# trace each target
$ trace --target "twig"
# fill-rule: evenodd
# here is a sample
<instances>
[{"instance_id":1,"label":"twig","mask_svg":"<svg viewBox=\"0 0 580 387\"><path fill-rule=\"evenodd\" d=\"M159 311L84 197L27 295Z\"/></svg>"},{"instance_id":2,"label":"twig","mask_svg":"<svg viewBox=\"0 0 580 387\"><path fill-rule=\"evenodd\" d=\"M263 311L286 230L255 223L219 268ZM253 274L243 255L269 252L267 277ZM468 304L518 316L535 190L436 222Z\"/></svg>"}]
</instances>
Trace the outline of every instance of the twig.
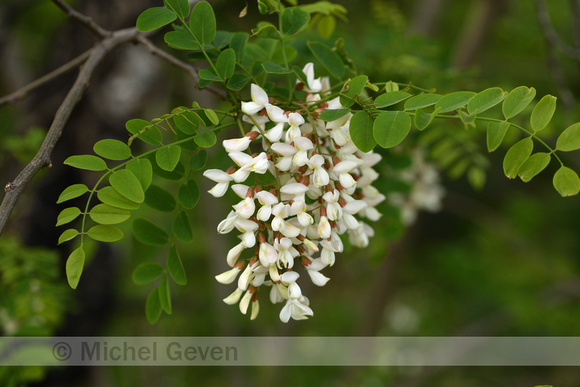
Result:
<instances>
[{"instance_id":1,"label":"twig","mask_svg":"<svg viewBox=\"0 0 580 387\"><path fill-rule=\"evenodd\" d=\"M48 132L37 154L32 160L19 174L15 180L6 184L5 189L6 194L0 206L0 234L1 234L14 207L18 198L26 185L42 168L51 166L50 156L74 108L81 98L88 85L90 77L98 65L111 50L117 46L134 40L139 32L135 28L116 31L93 47L88 58L82 67L73 85L58 109Z\"/></svg>"},{"instance_id":2,"label":"twig","mask_svg":"<svg viewBox=\"0 0 580 387\"><path fill-rule=\"evenodd\" d=\"M89 57L91 50L89 50L78 56L67 63L47 74L14 92L1 98L0 99L0 106L7 104L12 104L26 97L28 93L65 74L76 69L80 65Z\"/></svg>"},{"instance_id":3,"label":"twig","mask_svg":"<svg viewBox=\"0 0 580 387\"><path fill-rule=\"evenodd\" d=\"M65 12L67 16L73 18L97 36L102 39L109 36L113 33L103 28L93 21L93 19L79 12L72 8L62 0L52 0L55 4Z\"/></svg>"},{"instance_id":4,"label":"twig","mask_svg":"<svg viewBox=\"0 0 580 387\"><path fill-rule=\"evenodd\" d=\"M546 5L545 0L536 0L537 12L537 16L545 37L548 42L548 47L558 47L563 53L572 58L576 60L580 61L580 50L576 49L560 39L555 30L551 22L548 11Z\"/></svg>"},{"instance_id":5,"label":"twig","mask_svg":"<svg viewBox=\"0 0 580 387\"><path fill-rule=\"evenodd\" d=\"M569 46L558 37L551 23L547 9L544 0L536 0L537 12L537 17L542 29L546 44L548 66L560 95L565 108L569 113L574 105L574 95L567 85L563 71L555 48L559 47L566 54L577 60L580 60L580 55L577 56L577 51L573 48Z\"/></svg>"}]
</instances>

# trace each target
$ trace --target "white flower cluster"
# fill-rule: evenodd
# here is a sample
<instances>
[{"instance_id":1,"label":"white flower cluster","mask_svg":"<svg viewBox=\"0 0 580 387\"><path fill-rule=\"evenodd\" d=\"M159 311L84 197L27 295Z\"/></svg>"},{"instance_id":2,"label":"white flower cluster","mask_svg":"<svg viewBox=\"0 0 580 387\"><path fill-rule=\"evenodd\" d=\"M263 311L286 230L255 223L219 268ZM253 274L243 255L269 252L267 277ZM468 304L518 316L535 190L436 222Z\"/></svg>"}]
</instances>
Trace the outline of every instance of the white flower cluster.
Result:
<instances>
[{"instance_id":1,"label":"white flower cluster","mask_svg":"<svg viewBox=\"0 0 580 387\"><path fill-rule=\"evenodd\" d=\"M420 210L425 210L431 212L436 212L440 210L442 205L442 200L445 194L445 190L441 184L439 173L435 165L427 162L424 154L420 149L416 149L412 154L412 163L411 167L403 171L401 178L405 181L411 184L412 188L411 192L407 194L393 194L389 195L389 201L401 209L401 219L404 225L408 226L414 223Z\"/></svg>"},{"instance_id":2,"label":"white flower cluster","mask_svg":"<svg viewBox=\"0 0 580 387\"><path fill-rule=\"evenodd\" d=\"M329 279L321 273L322 269L335 263L335 254L343 250L341 235L347 233L353 246L366 247L374 231L362 218L375 221L382 216L374 207L386 198L371 184L379 177L373 167L382 157L376 153L361 153L351 140L349 133L350 113L335 121L326 122L317 118L324 109L342 109L338 98L324 102L324 98L329 87L327 78L315 79L313 66L311 62L303 68L308 84L297 83L306 93L305 101L294 102L292 110L285 110L275 105L264 90L255 84L251 85L252 102L242 102L243 120L254 126L243 138L224 140L223 145L236 166L224 171L214 169L206 170L204 176L218 183L208 192L217 198L223 196L232 182L232 190L242 199L218 226L218 232L224 234L236 229L240 232L240 242L227 253L227 264L233 268L215 277L222 284L231 284L237 279L237 289L223 301L228 304L239 304L240 311L246 315L251 303L251 320L257 317L259 310L258 296L261 285L270 286L269 298L272 303L285 303L280 313L281 321L305 319L314 314L297 281L300 275L296 269L302 266L315 285L324 286ZM259 176L268 172L275 176L276 184L258 184ZM251 142L255 142L262 152L252 154L249 150ZM244 250L249 250L248 258L240 258Z\"/></svg>"}]
</instances>

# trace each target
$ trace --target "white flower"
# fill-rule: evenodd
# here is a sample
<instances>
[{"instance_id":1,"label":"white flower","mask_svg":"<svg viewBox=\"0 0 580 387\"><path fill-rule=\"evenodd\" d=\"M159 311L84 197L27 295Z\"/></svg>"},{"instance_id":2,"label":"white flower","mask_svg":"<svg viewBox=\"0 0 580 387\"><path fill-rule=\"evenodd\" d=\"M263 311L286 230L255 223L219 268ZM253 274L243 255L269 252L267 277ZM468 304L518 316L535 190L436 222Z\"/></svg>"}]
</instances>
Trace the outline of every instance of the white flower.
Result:
<instances>
[{"instance_id":1,"label":"white flower","mask_svg":"<svg viewBox=\"0 0 580 387\"><path fill-rule=\"evenodd\" d=\"M245 137L234 139L224 140L222 143L223 147L225 148L228 153L233 151L240 152L245 151L248 147L252 140L247 136L243 136Z\"/></svg>"},{"instance_id":2,"label":"white flower","mask_svg":"<svg viewBox=\"0 0 580 387\"><path fill-rule=\"evenodd\" d=\"M224 284L230 284L237 278L238 274L242 271L243 267L243 265L235 265L233 268L227 271L215 276L216 280L221 283Z\"/></svg>"},{"instance_id":3,"label":"white flower","mask_svg":"<svg viewBox=\"0 0 580 387\"><path fill-rule=\"evenodd\" d=\"M303 136L300 129L300 126L304 124L305 122L304 118L299 113L293 112L288 115L288 122L290 125L285 137L286 142L291 143L297 137Z\"/></svg>"},{"instance_id":4,"label":"white flower","mask_svg":"<svg viewBox=\"0 0 580 387\"><path fill-rule=\"evenodd\" d=\"M278 200L276 196L269 192L265 191L261 191L256 194L257 199L262 206L258 211L257 216L258 220L266 222L265 221L269 220L272 213L272 205L277 204Z\"/></svg>"},{"instance_id":5,"label":"white flower","mask_svg":"<svg viewBox=\"0 0 580 387\"><path fill-rule=\"evenodd\" d=\"M271 121L278 123L287 123L288 121L288 116L284 114L283 110L277 106L268 104L266 107L267 114Z\"/></svg>"},{"instance_id":6,"label":"white flower","mask_svg":"<svg viewBox=\"0 0 580 387\"><path fill-rule=\"evenodd\" d=\"M313 283L318 286L324 286L329 280L329 278L320 273L320 270L327 266L320 258L310 260L310 264L305 267Z\"/></svg>"},{"instance_id":7,"label":"white flower","mask_svg":"<svg viewBox=\"0 0 580 387\"><path fill-rule=\"evenodd\" d=\"M279 316L282 322L287 323L291 317L293 320L300 320L307 319L307 316L313 316L313 312L311 308L307 305L296 299L288 299L285 305L282 309Z\"/></svg>"},{"instance_id":8,"label":"white flower","mask_svg":"<svg viewBox=\"0 0 580 387\"><path fill-rule=\"evenodd\" d=\"M347 160L346 161L342 161L335 165L333 169L333 173L338 173L340 182L343 187L347 189L353 188L356 184L356 182L350 173L353 170L359 165L356 161Z\"/></svg>"},{"instance_id":9,"label":"white flower","mask_svg":"<svg viewBox=\"0 0 580 387\"><path fill-rule=\"evenodd\" d=\"M209 169L203 172L203 176L208 178L213 181L217 183L213 188L208 191L212 196L217 197L222 197L228 189L229 182L233 180L231 175L223 171L216 169Z\"/></svg>"},{"instance_id":10,"label":"white flower","mask_svg":"<svg viewBox=\"0 0 580 387\"><path fill-rule=\"evenodd\" d=\"M307 78L307 87L306 91L310 92L311 93L317 93L321 91L322 87L321 81L320 78L316 79L314 79L314 66L312 62L308 63L304 66L303 71Z\"/></svg>"},{"instance_id":11,"label":"white flower","mask_svg":"<svg viewBox=\"0 0 580 387\"><path fill-rule=\"evenodd\" d=\"M246 197L246 198L237 204L233 206L234 209L238 216L243 219L247 219L253 215L255 210L255 206L254 199L252 198Z\"/></svg>"},{"instance_id":12,"label":"white flower","mask_svg":"<svg viewBox=\"0 0 580 387\"><path fill-rule=\"evenodd\" d=\"M324 157L318 154L312 156L307 164L311 168L314 170L312 183L316 186L319 187L325 186L329 184L330 178L328 173L323 166L325 162Z\"/></svg>"},{"instance_id":13,"label":"white flower","mask_svg":"<svg viewBox=\"0 0 580 387\"><path fill-rule=\"evenodd\" d=\"M262 110L269 103L269 99L267 94L262 88L255 84L251 84L251 96L252 102L242 102L241 110L248 115L252 115Z\"/></svg>"},{"instance_id":14,"label":"white flower","mask_svg":"<svg viewBox=\"0 0 580 387\"><path fill-rule=\"evenodd\" d=\"M327 216L321 216L317 230L318 236L323 239L328 239L331 235L331 226L328 220Z\"/></svg>"}]
</instances>

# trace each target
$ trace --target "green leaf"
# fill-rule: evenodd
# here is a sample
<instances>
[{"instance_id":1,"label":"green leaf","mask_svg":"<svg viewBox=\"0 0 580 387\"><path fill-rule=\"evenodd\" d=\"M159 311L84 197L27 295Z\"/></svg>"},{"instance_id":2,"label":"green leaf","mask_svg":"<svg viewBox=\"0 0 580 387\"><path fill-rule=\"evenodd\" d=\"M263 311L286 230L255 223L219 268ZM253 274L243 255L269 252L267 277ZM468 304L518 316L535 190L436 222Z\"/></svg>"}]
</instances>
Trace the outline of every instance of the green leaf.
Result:
<instances>
[{"instance_id":1,"label":"green leaf","mask_svg":"<svg viewBox=\"0 0 580 387\"><path fill-rule=\"evenodd\" d=\"M376 119L373 126L373 133L376 141L382 148L391 148L401 143L406 137L410 131L411 127L411 119L407 114L401 111L384 111Z\"/></svg>"},{"instance_id":2,"label":"green leaf","mask_svg":"<svg viewBox=\"0 0 580 387\"><path fill-rule=\"evenodd\" d=\"M196 133L199 127L199 120L195 115L187 111L173 117L174 122L178 129L185 134L192 135Z\"/></svg>"},{"instance_id":3,"label":"green leaf","mask_svg":"<svg viewBox=\"0 0 580 387\"><path fill-rule=\"evenodd\" d=\"M72 252L69 256L66 263L66 272L67 278L69 285L72 289L76 289L78 285L84 266L85 256L84 251L81 246Z\"/></svg>"},{"instance_id":4,"label":"green leaf","mask_svg":"<svg viewBox=\"0 0 580 387\"><path fill-rule=\"evenodd\" d=\"M155 263L142 263L136 267L132 274L132 279L134 283L138 285L142 285L150 283L154 281L162 275L164 271L163 267L159 264Z\"/></svg>"},{"instance_id":5,"label":"green leaf","mask_svg":"<svg viewBox=\"0 0 580 387\"><path fill-rule=\"evenodd\" d=\"M151 162L147 159L141 158L139 159L134 159L128 162L125 168L130 171L136 176L142 187L143 191L146 191L150 185L152 180L152 175L153 175Z\"/></svg>"},{"instance_id":6,"label":"green leaf","mask_svg":"<svg viewBox=\"0 0 580 387\"><path fill-rule=\"evenodd\" d=\"M185 173L185 168L181 162L179 162L174 170L170 172L162 169L158 166L156 162L153 162L152 165L153 173L156 175L169 180L180 180ZM154 157L154 154L149 157Z\"/></svg>"},{"instance_id":7,"label":"green leaf","mask_svg":"<svg viewBox=\"0 0 580 387\"><path fill-rule=\"evenodd\" d=\"M138 203L142 203L144 200L144 192L140 182L134 174L130 170L126 169L122 169L112 173L109 179L111 186L120 194L131 201Z\"/></svg>"},{"instance_id":8,"label":"green leaf","mask_svg":"<svg viewBox=\"0 0 580 387\"><path fill-rule=\"evenodd\" d=\"M317 25L316 23L318 33L325 39L327 39L331 37L335 29L336 25L336 18L331 15L322 15L318 20Z\"/></svg>"},{"instance_id":9,"label":"green leaf","mask_svg":"<svg viewBox=\"0 0 580 387\"><path fill-rule=\"evenodd\" d=\"M292 68L293 71L296 76L300 82L301 82L305 85L307 85L307 77L304 73L302 69L295 65Z\"/></svg>"},{"instance_id":10,"label":"green leaf","mask_svg":"<svg viewBox=\"0 0 580 387\"><path fill-rule=\"evenodd\" d=\"M389 92L380 95L374 100L376 108L382 108L394 105L412 96L411 94L401 91L393 91Z\"/></svg>"},{"instance_id":11,"label":"green leaf","mask_svg":"<svg viewBox=\"0 0 580 387\"><path fill-rule=\"evenodd\" d=\"M572 151L580 149L580 123L575 123L563 131L558 137L556 145L556 149L562 151Z\"/></svg>"},{"instance_id":12,"label":"green leaf","mask_svg":"<svg viewBox=\"0 0 580 387\"><path fill-rule=\"evenodd\" d=\"M217 139L214 132L212 130L197 134L194 138L194 142L199 146L203 148L207 148L211 147L216 144Z\"/></svg>"},{"instance_id":13,"label":"green leaf","mask_svg":"<svg viewBox=\"0 0 580 387\"><path fill-rule=\"evenodd\" d=\"M236 62L236 56L235 51L231 48L229 48L223 51L222 51L217 60L215 65L218 72L222 79L226 80L232 77L234 73Z\"/></svg>"},{"instance_id":14,"label":"green leaf","mask_svg":"<svg viewBox=\"0 0 580 387\"><path fill-rule=\"evenodd\" d=\"M97 223L102 224L108 225L122 223L130 217L130 212L124 209L113 207L106 204L99 204L94 206L89 213L90 218Z\"/></svg>"},{"instance_id":15,"label":"green leaf","mask_svg":"<svg viewBox=\"0 0 580 387\"><path fill-rule=\"evenodd\" d=\"M502 108L503 113L506 120L511 118L515 116L525 109L534 98L536 94L536 90L532 87L533 88L528 88L524 86L520 86L512 90L505 99L503 103Z\"/></svg>"},{"instance_id":16,"label":"green leaf","mask_svg":"<svg viewBox=\"0 0 580 387\"><path fill-rule=\"evenodd\" d=\"M474 189L478 190L482 189L485 184L486 177L485 170L480 167L476 166L472 166L469 170L467 174L467 178L469 182Z\"/></svg>"},{"instance_id":17,"label":"green leaf","mask_svg":"<svg viewBox=\"0 0 580 387\"><path fill-rule=\"evenodd\" d=\"M192 11L189 22L189 26L192 34L202 47L212 43L216 34L216 21L214 12L210 4L206 1L201 1L195 5Z\"/></svg>"},{"instance_id":18,"label":"green leaf","mask_svg":"<svg viewBox=\"0 0 580 387\"><path fill-rule=\"evenodd\" d=\"M186 18L189 14L190 9L188 0L164 0L164 2L168 8L172 10L178 15L182 18Z\"/></svg>"},{"instance_id":19,"label":"green leaf","mask_svg":"<svg viewBox=\"0 0 580 387\"><path fill-rule=\"evenodd\" d=\"M337 53L327 46L320 42L314 41L312 42L308 42L307 44L309 48L314 55L328 71L333 77L339 80L343 79L346 74L346 69L342 60Z\"/></svg>"},{"instance_id":20,"label":"green leaf","mask_svg":"<svg viewBox=\"0 0 580 387\"><path fill-rule=\"evenodd\" d=\"M368 83L368 77L365 75L360 75L354 78L353 78L348 81L347 86L348 90L343 93L341 93L340 97L340 101L343 106L348 107L352 106L356 100L354 98L362 93L366 84Z\"/></svg>"},{"instance_id":21,"label":"green leaf","mask_svg":"<svg viewBox=\"0 0 580 387\"><path fill-rule=\"evenodd\" d=\"M87 235L94 240L102 242L108 242L106 243L115 242L121 240L124 236L123 232L115 226L107 225L96 225L87 231Z\"/></svg>"},{"instance_id":22,"label":"green leaf","mask_svg":"<svg viewBox=\"0 0 580 387\"><path fill-rule=\"evenodd\" d=\"M236 71L227 83L227 88L231 90L238 91L242 89L248 82L251 79L246 75L244 74Z\"/></svg>"},{"instance_id":23,"label":"green leaf","mask_svg":"<svg viewBox=\"0 0 580 387\"><path fill-rule=\"evenodd\" d=\"M467 105L467 110L469 114L479 114L485 111L498 104L505 98L506 94L501 88L497 87L493 87L485 90L479 93L472 98Z\"/></svg>"},{"instance_id":24,"label":"green leaf","mask_svg":"<svg viewBox=\"0 0 580 387\"><path fill-rule=\"evenodd\" d=\"M149 221L141 218L137 218L132 225L133 234L137 240L145 244L155 246L160 246L165 244L169 241L169 237L167 233L162 229Z\"/></svg>"},{"instance_id":25,"label":"green leaf","mask_svg":"<svg viewBox=\"0 0 580 387\"><path fill-rule=\"evenodd\" d=\"M435 116L439 113L439 108L437 108L434 112L430 113L426 113L421 109L417 109L415 113L414 120L415 125L417 129L421 131L427 128L433 120Z\"/></svg>"},{"instance_id":26,"label":"green leaf","mask_svg":"<svg viewBox=\"0 0 580 387\"><path fill-rule=\"evenodd\" d=\"M200 79L209 81L213 82L214 81L220 82L224 80L220 76L216 74L215 74L213 70L208 68L209 69L203 69L199 71L199 73Z\"/></svg>"},{"instance_id":27,"label":"green leaf","mask_svg":"<svg viewBox=\"0 0 580 387\"><path fill-rule=\"evenodd\" d=\"M166 212L170 212L174 210L176 205L176 202L172 194L160 187L156 185L151 185L145 194L145 203L152 208L161 211Z\"/></svg>"},{"instance_id":28,"label":"green leaf","mask_svg":"<svg viewBox=\"0 0 580 387\"><path fill-rule=\"evenodd\" d=\"M147 121L140 119L132 119L125 124L126 129L133 135L140 133L138 138L144 142L148 144L158 146L162 144L162 135L158 127Z\"/></svg>"},{"instance_id":29,"label":"green leaf","mask_svg":"<svg viewBox=\"0 0 580 387\"><path fill-rule=\"evenodd\" d=\"M166 262L167 269L170 275L176 284L183 286L187 285L187 277L178 251L176 245L171 245L167 258L167 264Z\"/></svg>"},{"instance_id":30,"label":"green leaf","mask_svg":"<svg viewBox=\"0 0 580 387\"><path fill-rule=\"evenodd\" d=\"M283 10L280 16L280 29L283 35L288 36L294 35L299 32L302 28L306 26L310 20L310 14L302 9L295 7L290 7Z\"/></svg>"},{"instance_id":31,"label":"green leaf","mask_svg":"<svg viewBox=\"0 0 580 387\"><path fill-rule=\"evenodd\" d=\"M337 120L343 117L348 114L351 110L347 108L343 109L326 109L320 113L319 118L320 119L329 122Z\"/></svg>"},{"instance_id":32,"label":"green leaf","mask_svg":"<svg viewBox=\"0 0 580 387\"><path fill-rule=\"evenodd\" d=\"M205 114L212 124L217 125L220 123L219 119L216 113L211 109L204 109L204 112Z\"/></svg>"},{"instance_id":33,"label":"green leaf","mask_svg":"<svg viewBox=\"0 0 580 387\"><path fill-rule=\"evenodd\" d=\"M112 160L123 160L127 159L131 157L131 151L130 147L126 144L118 140L112 139L103 139L105 140L98 141L93 147L94 152L101 157L106 158Z\"/></svg>"},{"instance_id":34,"label":"green leaf","mask_svg":"<svg viewBox=\"0 0 580 387\"><path fill-rule=\"evenodd\" d=\"M191 227L190 220L187 214L183 211L181 211L173 223L172 230L176 237L182 241L188 243L193 241L193 231Z\"/></svg>"},{"instance_id":35,"label":"green leaf","mask_svg":"<svg viewBox=\"0 0 580 387\"><path fill-rule=\"evenodd\" d=\"M434 105L442 98L442 95L430 93L427 93L414 96L409 99L407 99L404 105L404 109L408 111L417 110L415 109L420 109Z\"/></svg>"},{"instance_id":36,"label":"green leaf","mask_svg":"<svg viewBox=\"0 0 580 387\"><path fill-rule=\"evenodd\" d=\"M68 241L74 238L80 234L76 229L67 229L61 234L58 240L58 244L60 244Z\"/></svg>"},{"instance_id":37,"label":"green leaf","mask_svg":"<svg viewBox=\"0 0 580 387\"><path fill-rule=\"evenodd\" d=\"M164 41L171 47L176 49L187 50L199 50L200 48L199 44L195 41L191 35L183 31L169 31L164 36Z\"/></svg>"},{"instance_id":38,"label":"green leaf","mask_svg":"<svg viewBox=\"0 0 580 387\"><path fill-rule=\"evenodd\" d=\"M64 164L80 169L86 170L97 171L102 171L107 169L107 166L104 160L99 157L91 155L75 155L67 158L64 162Z\"/></svg>"},{"instance_id":39,"label":"green leaf","mask_svg":"<svg viewBox=\"0 0 580 387\"><path fill-rule=\"evenodd\" d=\"M216 34L213 43L214 46L220 51L230 44L231 38L232 40L233 33L226 31L216 31ZM203 57L203 54L200 56Z\"/></svg>"},{"instance_id":40,"label":"green leaf","mask_svg":"<svg viewBox=\"0 0 580 387\"><path fill-rule=\"evenodd\" d=\"M234 49L238 63L242 61L246 45L249 38L249 34L242 32L237 32L232 35L231 40L229 44L232 49Z\"/></svg>"},{"instance_id":41,"label":"green leaf","mask_svg":"<svg viewBox=\"0 0 580 387\"><path fill-rule=\"evenodd\" d=\"M139 204L135 202L131 201L127 199L123 196L118 193L113 187L107 186L98 191L97 195L99 200L104 203L110 206L122 209L134 210L139 208Z\"/></svg>"},{"instance_id":42,"label":"green leaf","mask_svg":"<svg viewBox=\"0 0 580 387\"><path fill-rule=\"evenodd\" d=\"M373 135L373 120L365 111L357 111L351 119L349 127L350 137L359 150L366 153L373 149L376 145L376 141Z\"/></svg>"},{"instance_id":43,"label":"green leaf","mask_svg":"<svg viewBox=\"0 0 580 387\"><path fill-rule=\"evenodd\" d=\"M68 187L60 194L58 199L56 203L58 204L67 201L81 196L90 190L88 188L86 185L82 184L75 184Z\"/></svg>"},{"instance_id":44,"label":"green leaf","mask_svg":"<svg viewBox=\"0 0 580 387\"><path fill-rule=\"evenodd\" d=\"M562 166L555 174L553 178L553 184L557 191L564 197L576 195L580 192L580 180L576 172L569 168L568 167Z\"/></svg>"},{"instance_id":45,"label":"green leaf","mask_svg":"<svg viewBox=\"0 0 580 387\"><path fill-rule=\"evenodd\" d=\"M195 180L191 179L184 184L179 188L178 195L178 199L181 205L182 206L187 209L193 209L196 205L198 201L200 196L200 192Z\"/></svg>"},{"instance_id":46,"label":"green leaf","mask_svg":"<svg viewBox=\"0 0 580 387\"><path fill-rule=\"evenodd\" d=\"M279 40L283 39L281 34L274 25L269 24L253 29L252 30L252 36L255 36L264 39L268 39Z\"/></svg>"},{"instance_id":47,"label":"green leaf","mask_svg":"<svg viewBox=\"0 0 580 387\"><path fill-rule=\"evenodd\" d=\"M530 120L531 126L534 132L538 132L545 128L548 124L552 118L556 108L556 102L557 98L550 95L546 95L537 103L532 112Z\"/></svg>"},{"instance_id":48,"label":"green leaf","mask_svg":"<svg viewBox=\"0 0 580 387\"><path fill-rule=\"evenodd\" d=\"M159 289L158 294L159 294L160 304L163 310L168 314L172 314L171 298L170 289L168 279L166 274L161 277L159 285Z\"/></svg>"},{"instance_id":49,"label":"green leaf","mask_svg":"<svg viewBox=\"0 0 580 387\"><path fill-rule=\"evenodd\" d=\"M435 109L441 109L439 113L445 113L453 111L459 109L468 104L468 103L476 94L475 92L465 91L461 91L448 94L442 97L435 105Z\"/></svg>"},{"instance_id":50,"label":"green leaf","mask_svg":"<svg viewBox=\"0 0 580 387\"><path fill-rule=\"evenodd\" d=\"M159 167L164 170L168 171L172 171L180 160L181 152L181 148L177 145L174 144L161 148L156 152L156 161Z\"/></svg>"},{"instance_id":51,"label":"green leaf","mask_svg":"<svg viewBox=\"0 0 580 387\"><path fill-rule=\"evenodd\" d=\"M510 123L506 121L499 122L489 122L487 129L487 147L489 152L492 152L498 148L502 143L506 133L510 126Z\"/></svg>"},{"instance_id":52,"label":"green leaf","mask_svg":"<svg viewBox=\"0 0 580 387\"><path fill-rule=\"evenodd\" d=\"M530 156L522 165L518 171L518 175L524 182L528 182L535 176L547 167L551 159L551 155L548 153L539 152Z\"/></svg>"},{"instance_id":53,"label":"green leaf","mask_svg":"<svg viewBox=\"0 0 580 387\"><path fill-rule=\"evenodd\" d=\"M146 317L149 323L152 324L156 323L161 316L162 310L159 297L159 288L155 288L149 295L147 299L145 309L146 313Z\"/></svg>"},{"instance_id":54,"label":"green leaf","mask_svg":"<svg viewBox=\"0 0 580 387\"><path fill-rule=\"evenodd\" d=\"M56 224L57 228L58 226L66 224L72 221L78 217L81 213L80 209L76 207L70 207L62 210L59 214L57 218L57 222Z\"/></svg>"},{"instance_id":55,"label":"green leaf","mask_svg":"<svg viewBox=\"0 0 580 387\"><path fill-rule=\"evenodd\" d=\"M293 73L293 71L282 66L274 63L269 62L265 62L261 64L266 73L273 74L288 74Z\"/></svg>"},{"instance_id":56,"label":"green leaf","mask_svg":"<svg viewBox=\"0 0 580 387\"><path fill-rule=\"evenodd\" d=\"M199 149L199 151L192 156L190 160L190 168L194 170L199 170L204 168L206 164L207 160L207 152L203 149Z\"/></svg>"},{"instance_id":57,"label":"green leaf","mask_svg":"<svg viewBox=\"0 0 580 387\"><path fill-rule=\"evenodd\" d=\"M139 31L144 32L150 31L158 28L168 24L172 22L177 19L177 15L172 11L166 8L162 7L153 7L146 10L139 15L136 22L136 26Z\"/></svg>"},{"instance_id":58,"label":"green leaf","mask_svg":"<svg viewBox=\"0 0 580 387\"><path fill-rule=\"evenodd\" d=\"M528 137L519 141L512 146L507 152L504 158L503 167L505 175L509 178L513 178L517 177L519 169L530 156L532 152L533 148L533 143L532 139Z\"/></svg>"}]
</instances>

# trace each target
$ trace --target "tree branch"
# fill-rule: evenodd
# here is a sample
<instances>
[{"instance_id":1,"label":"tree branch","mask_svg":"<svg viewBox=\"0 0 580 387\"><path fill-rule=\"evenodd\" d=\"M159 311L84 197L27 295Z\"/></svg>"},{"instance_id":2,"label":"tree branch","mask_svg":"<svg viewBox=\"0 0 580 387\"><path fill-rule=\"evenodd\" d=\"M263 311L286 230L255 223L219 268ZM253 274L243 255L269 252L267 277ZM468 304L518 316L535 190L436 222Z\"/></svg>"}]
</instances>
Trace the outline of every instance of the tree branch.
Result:
<instances>
[{"instance_id":1,"label":"tree branch","mask_svg":"<svg viewBox=\"0 0 580 387\"><path fill-rule=\"evenodd\" d=\"M37 154L12 182L7 183L5 187L5 196L0 207L0 234L1 234L14 207L18 198L26 185L42 168L51 166L50 156L74 108L81 98L88 85L91 76L98 65L111 50L117 46L134 40L139 32L135 28L116 31L93 47L88 58L82 67L73 86L69 91L56 113L54 119L46 136Z\"/></svg>"},{"instance_id":2,"label":"tree branch","mask_svg":"<svg viewBox=\"0 0 580 387\"><path fill-rule=\"evenodd\" d=\"M7 104L12 104L26 97L28 93L61 76L75 69L83 63L91 54L91 49L78 56L67 63L27 85L15 91L10 94L0 98L0 106Z\"/></svg>"},{"instance_id":3,"label":"tree branch","mask_svg":"<svg viewBox=\"0 0 580 387\"><path fill-rule=\"evenodd\" d=\"M72 8L62 0L52 0L56 5L64 11L67 16L77 21L101 39L103 39L111 35L112 32L104 29L92 20L93 19L79 12Z\"/></svg>"}]
</instances>

